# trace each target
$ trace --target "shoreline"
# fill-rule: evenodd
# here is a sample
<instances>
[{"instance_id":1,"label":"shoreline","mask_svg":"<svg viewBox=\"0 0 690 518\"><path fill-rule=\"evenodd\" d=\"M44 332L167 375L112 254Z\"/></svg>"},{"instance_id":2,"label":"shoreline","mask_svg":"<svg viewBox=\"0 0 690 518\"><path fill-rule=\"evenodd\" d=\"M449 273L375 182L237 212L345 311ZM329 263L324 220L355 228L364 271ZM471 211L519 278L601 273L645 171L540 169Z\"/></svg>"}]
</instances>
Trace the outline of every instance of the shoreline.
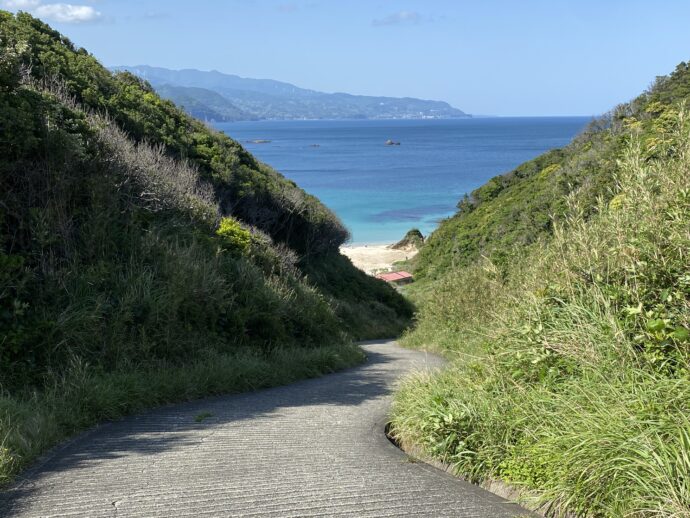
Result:
<instances>
[{"instance_id":1,"label":"shoreline","mask_svg":"<svg viewBox=\"0 0 690 518\"><path fill-rule=\"evenodd\" d=\"M407 260L412 258L417 254L417 250L400 250L392 249L393 243L380 243L376 244L351 244L340 246L340 252L351 260L354 266L368 274L373 275L377 273L391 270L395 262Z\"/></svg>"}]
</instances>

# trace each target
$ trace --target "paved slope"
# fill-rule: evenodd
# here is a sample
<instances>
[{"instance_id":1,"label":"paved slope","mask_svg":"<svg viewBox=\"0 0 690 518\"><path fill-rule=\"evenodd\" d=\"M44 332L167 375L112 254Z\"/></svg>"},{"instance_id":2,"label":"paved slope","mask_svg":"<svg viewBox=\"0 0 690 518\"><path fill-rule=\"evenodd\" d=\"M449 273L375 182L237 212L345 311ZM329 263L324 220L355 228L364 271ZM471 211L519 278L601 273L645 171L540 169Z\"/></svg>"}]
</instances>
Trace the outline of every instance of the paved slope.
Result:
<instances>
[{"instance_id":1,"label":"paved slope","mask_svg":"<svg viewBox=\"0 0 690 518\"><path fill-rule=\"evenodd\" d=\"M96 428L55 451L26 475L25 481L0 496L0 510L12 516L281 516L427 516L506 517L524 514L518 506L424 464L413 462L386 440L383 430L395 380L409 370L439 366L440 359L397 347L392 342L364 345L368 358L366 365L330 376L246 394L213 398L164 408ZM214 414L198 423L195 418L203 413Z\"/></svg>"}]
</instances>

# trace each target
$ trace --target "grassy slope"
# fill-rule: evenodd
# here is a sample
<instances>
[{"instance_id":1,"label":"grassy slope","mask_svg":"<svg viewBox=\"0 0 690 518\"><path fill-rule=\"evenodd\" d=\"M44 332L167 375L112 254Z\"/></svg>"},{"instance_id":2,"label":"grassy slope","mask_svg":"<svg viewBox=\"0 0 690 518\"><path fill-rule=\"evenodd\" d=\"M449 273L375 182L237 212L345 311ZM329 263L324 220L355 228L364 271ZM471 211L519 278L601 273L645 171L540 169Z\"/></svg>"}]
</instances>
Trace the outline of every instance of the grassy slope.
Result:
<instances>
[{"instance_id":1,"label":"grassy slope","mask_svg":"<svg viewBox=\"0 0 690 518\"><path fill-rule=\"evenodd\" d=\"M350 340L399 333L411 314L410 306L384 283L365 278L336 252L347 233L335 216L315 199L253 157L232 140L204 126L152 92L149 86L128 74L112 75L88 54L36 19L0 12L0 356L0 482L6 481L48 446L85 426L159 403L210 394L265 386L328 372L363 359ZM357 279L359 290L342 294L328 284L336 273L342 279ZM371 317L382 316L383 326Z\"/></svg>"},{"instance_id":2,"label":"grassy slope","mask_svg":"<svg viewBox=\"0 0 690 518\"><path fill-rule=\"evenodd\" d=\"M565 212L565 195L577 190L588 208L593 206L597 197L610 195L609 188L612 184L616 158L620 152L622 141L620 136L623 129L620 117L623 107L618 111L591 123L586 130L565 148L552 150L519 166L515 170L493 178L458 203L458 213L443 222L429 238L416 259L416 273L419 278L437 278L453 268L467 266L484 255L500 266L510 263L513 256L523 254L525 248L552 234L553 225Z\"/></svg>"},{"instance_id":3,"label":"grassy slope","mask_svg":"<svg viewBox=\"0 0 690 518\"><path fill-rule=\"evenodd\" d=\"M653 107L674 104L690 97L687 64L682 63L671 76L657 78L655 85L649 91L631 102L618 106L608 114L592 122L587 129L563 149L555 149L519 166L515 170L493 178L458 203L458 213L443 222L428 239L416 260L416 276L436 278L453 268L467 266L484 255L499 267L510 263L514 256L524 254L525 248L552 235L554 221L559 221L566 211L565 197L576 190L584 210L589 212L595 207L598 197L611 198L616 162L623 150L628 132L627 122L633 117L643 122L660 115L661 111Z\"/></svg>"},{"instance_id":4,"label":"grassy slope","mask_svg":"<svg viewBox=\"0 0 690 518\"><path fill-rule=\"evenodd\" d=\"M679 105L690 95L690 73L684 63L669 77L658 80L650 92L614 111L595 133L586 133L565 150L552 152L516 169L523 172L490 182L505 182L503 189L481 188L474 205L442 225L419 264L426 277L415 289L420 310L417 326L404 340L407 345L433 347L453 358L452 366L439 376L411 378L397 395L392 426L400 441L420 444L431 454L453 464L458 472L474 480L501 478L534 491L536 502L550 502L552 515L572 512L585 516L690 516L690 260L690 126L686 109ZM580 189L562 189L558 171L577 177ZM556 215L554 223L533 226L530 222L548 218L539 207ZM453 236L466 247L448 246ZM589 160L595 148L597 160Z\"/></svg>"}]
</instances>

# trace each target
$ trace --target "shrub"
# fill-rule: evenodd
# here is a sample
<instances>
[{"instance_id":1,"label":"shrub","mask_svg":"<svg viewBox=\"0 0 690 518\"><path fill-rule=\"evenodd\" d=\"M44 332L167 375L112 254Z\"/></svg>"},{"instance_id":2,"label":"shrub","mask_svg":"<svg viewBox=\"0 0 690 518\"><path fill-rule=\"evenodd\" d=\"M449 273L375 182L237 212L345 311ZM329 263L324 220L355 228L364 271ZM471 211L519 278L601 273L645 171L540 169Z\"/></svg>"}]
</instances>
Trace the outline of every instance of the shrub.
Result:
<instances>
[{"instance_id":1,"label":"shrub","mask_svg":"<svg viewBox=\"0 0 690 518\"><path fill-rule=\"evenodd\" d=\"M0 481L4 481L54 442L93 423L164 402L291 381L355 363L362 357L349 342L361 333L378 333L371 316L386 314L395 322L386 329L400 329L410 317L402 298L344 262L330 262L348 233L328 209L270 168L258 162L236 142L196 121L168 102L161 100L146 83L126 74L113 76L83 49L78 50L63 36L24 12L15 16L0 10L0 387ZM317 278L329 278L331 268L358 279L359 292L345 300L304 277L305 262ZM341 303L355 309L345 315Z\"/></svg>"},{"instance_id":2,"label":"shrub","mask_svg":"<svg viewBox=\"0 0 690 518\"><path fill-rule=\"evenodd\" d=\"M240 223L233 219L225 217L221 219L216 234L222 243L223 249L227 250L234 253L242 254L248 250L251 242L251 236L249 231L243 228Z\"/></svg>"},{"instance_id":3,"label":"shrub","mask_svg":"<svg viewBox=\"0 0 690 518\"><path fill-rule=\"evenodd\" d=\"M624 146L616 162L610 194L592 206L588 192L575 191L561 201L566 209L553 227L552 238L531 245L523 256L499 267L488 259L453 269L442 279L417 283L413 292L420 308L417 327L404 339L409 346L435 346L454 360L450 368L438 376L418 376L405 382L394 403L392 432L404 443L420 443L429 454L452 464L459 473L475 481L500 478L532 491L530 500L548 506L549 514L593 516L690 516L688 433L690 426L690 274L687 252L690 248L690 122L684 109L665 107L663 124L652 118L620 135ZM649 141L658 143L653 153L649 153Z\"/></svg>"}]
</instances>

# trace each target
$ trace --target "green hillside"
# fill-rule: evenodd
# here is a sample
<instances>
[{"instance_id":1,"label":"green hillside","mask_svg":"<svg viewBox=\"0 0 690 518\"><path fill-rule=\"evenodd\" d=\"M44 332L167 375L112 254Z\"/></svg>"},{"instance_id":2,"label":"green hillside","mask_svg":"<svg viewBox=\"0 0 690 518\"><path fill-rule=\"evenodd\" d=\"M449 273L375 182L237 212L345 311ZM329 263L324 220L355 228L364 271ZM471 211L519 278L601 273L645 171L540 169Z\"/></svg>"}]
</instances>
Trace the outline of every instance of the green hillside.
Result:
<instances>
[{"instance_id":1,"label":"green hillside","mask_svg":"<svg viewBox=\"0 0 690 518\"><path fill-rule=\"evenodd\" d=\"M256 118L236 106L216 92L202 88L165 85L157 86L156 91L162 98L170 100L194 117L206 121L222 122L252 120Z\"/></svg>"},{"instance_id":2,"label":"green hillside","mask_svg":"<svg viewBox=\"0 0 690 518\"><path fill-rule=\"evenodd\" d=\"M460 202L458 214L442 223L423 246L418 262L419 281L411 292L419 308L416 327L403 338L407 346L435 349L452 359L450 367L438 375L421 375L407 381L395 399L392 430L402 444L420 446L427 455L448 462L460 474L476 482L506 481L522 490L524 500L553 516L690 516L690 184L690 114L686 105L690 94L690 67L683 62L672 75L658 79L649 91L596 121L567 147L547 153L486 184Z\"/></svg>"},{"instance_id":3,"label":"green hillside","mask_svg":"<svg viewBox=\"0 0 690 518\"><path fill-rule=\"evenodd\" d=\"M631 118L643 122L659 116L663 111L657 103L672 104L688 97L690 85L686 64L681 64L675 72L667 77L659 78L649 91L632 101L618 106L604 116L594 121L564 149L555 149L519 166L514 170L494 178L459 201L457 214L448 219L431 235L417 260L417 276L438 277L454 267L468 266L484 255L500 266L509 263L513 256L524 254L525 247L552 235L554 221L559 221L566 212L566 195L576 190L586 212L594 209L598 197L611 198L617 159L627 143Z\"/></svg>"},{"instance_id":4,"label":"green hillside","mask_svg":"<svg viewBox=\"0 0 690 518\"><path fill-rule=\"evenodd\" d=\"M393 289L355 269L337 250L349 234L334 214L314 198L245 151L237 142L212 130L155 94L149 85L129 73L112 74L87 53L35 18L0 11L0 387L0 482L5 481L45 449L70 434L103 419L111 419L155 404L216 393L251 389L316 375L356 363L362 356L351 340L395 335L408 323L412 308Z\"/></svg>"}]
</instances>

